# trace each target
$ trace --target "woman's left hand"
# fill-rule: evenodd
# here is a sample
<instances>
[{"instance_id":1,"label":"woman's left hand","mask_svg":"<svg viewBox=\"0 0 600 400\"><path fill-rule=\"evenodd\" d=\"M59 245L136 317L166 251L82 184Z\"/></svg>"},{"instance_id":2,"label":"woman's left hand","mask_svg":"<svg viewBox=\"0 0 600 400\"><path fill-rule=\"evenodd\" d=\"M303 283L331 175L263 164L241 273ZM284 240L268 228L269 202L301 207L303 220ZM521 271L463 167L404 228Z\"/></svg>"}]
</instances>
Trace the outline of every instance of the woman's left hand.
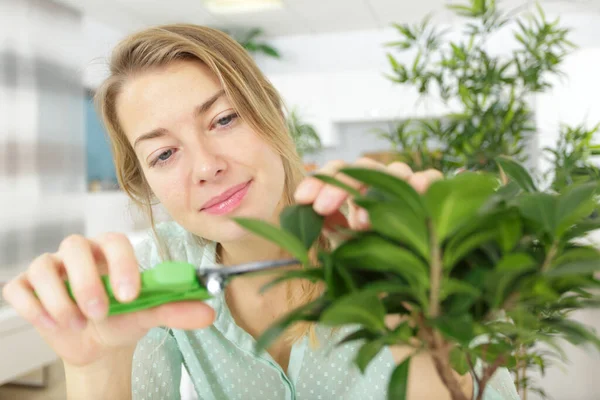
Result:
<instances>
[{"instance_id":1,"label":"woman's left hand","mask_svg":"<svg viewBox=\"0 0 600 400\"><path fill-rule=\"evenodd\" d=\"M363 230L369 227L368 213L354 204L349 194L342 189L324 182L314 177L306 177L298 186L295 193L295 200L301 204L312 204L315 211L319 214L325 216L326 234L330 234L335 226L341 226L356 230ZM317 174L328 175L360 191L367 189L363 184L339 172L342 168L349 167L370 168L380 170L388 173L406 181L419 193L425 192L431 183L443 177L442 173L433 169L418 172L414 172L407 164L399 162L392 163L387 166L368 158L361 158L349 165L340 160L328 162L324 167L317 171ZM346 202L349 208L346 218L340 210Z\"/></svg>"}]
</instances>

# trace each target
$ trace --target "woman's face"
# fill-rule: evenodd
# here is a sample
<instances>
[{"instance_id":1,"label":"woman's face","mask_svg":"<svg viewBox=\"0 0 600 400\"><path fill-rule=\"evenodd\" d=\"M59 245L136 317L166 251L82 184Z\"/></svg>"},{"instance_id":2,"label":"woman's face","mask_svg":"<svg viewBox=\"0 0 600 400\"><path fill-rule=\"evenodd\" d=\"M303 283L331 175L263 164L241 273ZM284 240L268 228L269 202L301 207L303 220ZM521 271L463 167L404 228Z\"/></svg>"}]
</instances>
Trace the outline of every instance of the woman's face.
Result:
<instances>
[{"instance_id":1,"label":"woman's face","mask_svg":"<svg viewBox=\"0 0 600 400\"><path fill-rule=\"evenodd\" d=\"M240 118L224 93L218 80L206 66L198 62L181 61L164 68L147 72L129 79L118 97L116 107L119 120L137 156L150 188L175 221L191 232L204 238L222 243L238 240L247 233L230 218L239 216L273 220L283 193L285 176L281 157Z\"/></svg>"}]
</instances>

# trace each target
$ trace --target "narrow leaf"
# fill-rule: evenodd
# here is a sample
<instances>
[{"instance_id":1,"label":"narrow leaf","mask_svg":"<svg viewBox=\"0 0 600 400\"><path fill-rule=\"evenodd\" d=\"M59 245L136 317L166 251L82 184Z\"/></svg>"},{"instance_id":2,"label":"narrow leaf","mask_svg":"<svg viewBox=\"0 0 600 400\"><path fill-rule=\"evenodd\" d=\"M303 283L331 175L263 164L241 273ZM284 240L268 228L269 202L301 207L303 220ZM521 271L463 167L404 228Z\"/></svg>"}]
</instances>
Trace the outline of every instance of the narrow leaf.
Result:
<instances>
[{"instance_id":1,"label":"narrow leaf","mask_svg":"<svg viewBox=\"0 0 600 400\"><path fill-rule=\"evenodd\" d=\"M541 229L545 232L551 235L555 234L556 212L556 197L548 193L529 193L519 197L517 207L523 216L536 224Z\"/></svg>"},{"instance_id":2,"label":"narrow leaf","mask_svg":"<svg viewBox=\"0 0 600 400\"><path fill-rule=\"evenodd\" d=\"M336 346L338 346L355 341L360 340L366 340L370 341L376 339L379 335L368 329L359 329L349 334L339 341Z\"/></svg>"},{"instance_id":3,"label":"narrow leaf","mask_svg":"<svg viewBox=\"0 0 600 400\"><path fill-rule=\"evenodd\" d=\"M271 325L257 340L255 347L255 352L260 353L266 349L290 327L294 323L300 321L317 321L323 309L325 309L330 302L324 297L320 297L315 300L300 307L290 312Z\"/></svg>"},{"instance_id":4,"label":"narrow leaf","mask_svg":"<svg viewBox=\"0 0 600 400\"><path fill-rule=\"evenodd\" d=\"M427 265L412 252L386 240L378 236L373 235L369 235L348 240L337 248L333 254L334 259L339 262L350 268L389 272L395 273L400 277L421 286L425 286L428 282Z\"/></svg>"},{"instance_id":5,"label":"narrow leaf","mask_svg":"<svg viewBox=\"0 0 600 400\"><path fill-rule=\"evenodd\" d=\"M239 217L234 219L238 224L249 231L266 239L278 245L288 251L305 265L310 264L307 251L303 243L294 235L264 221L250 218L241 218Z\"/></svg>"},{"instance_id":6,"label":"narrow leaf","mask_svg":"<svg viewBox=\"0 0 600 400\"><path fill-rule=\"evenodd\" d=\"M376 341L365 342L360 348L355 359L355 362L362 374L364 374L370 362L379 354L382 349L384 345L381 341L375 340Z\"/></svg>"},{"instance_id":7,"label":"narrow leaf","mask_svg":"<svg viewBox=\"0 0 600 400\"><path fill-rule=\"evenodd\" d=\"M407 358L395 368L391 376L388 387L388 400L407 400L408 379L410 366L411 357L407 357Z\"/></svg>"},{"instance_id":8,"label":"narrow leaf","mask_svg":"<svg viewBox=\"0 0 600 400\"><path fill-rule=\"evenodd\" d=\"M568 189L558 197L556 212L556 224L557 230L556 235L560 236L569 228L579 220L589 216L597 205L594 194L595 195L598 189L598 182L591 182L589 183L575 186Z\"/></svg>"},{"instance_id":9,"label":"narrow leaf","mask_svg":"<svg viewBox=\"0 0 600 400\"><path fill-rule=\"evenodd\" d=\"M311 205L304 205L296 204L285 208L280 215L280 224L283 229L297 237L304 245L305 249L309 250L321 233L324 221L324 217L316 213Z\"/></svg>"},{"instance_id":10,"label":"narrow leaf","mask_svg":"<svg viewBox=\"0 0 600 400\"><path fill-rule=\"evenodd\" d=\"M455 371L461 375L466 374L470 369L465 352L459 347L454 347L450 352L450 363L452 367Z\"/></svg>"},{"instance_id":11,"label":"narrow leaf","mask_svg":"<svg viewBox=\"0 0 600 400\"><path fill-rule=\"evenodd\" d=\"M413 211L419 215L424 215L424 208L420 196L410 184L403 180L382 171L360 168L345 168L340 171L351 177L372 187L376 188L393 196L398 200L408 205Z\"/></svg>"},{"instance_id":12,"label":"narrow leaf","mask_svg":"<svg viewBox=\"0 0 600 400\"><path fill-rule=\"evenodd\" d=\"M351 324L358 324L374 331L385 329L384 316L385 318L385 309L379 298L375 295L368 293L353 293L338 300L325 310L321 316L320 322L326 325L330 325L335 326Z\"/></svg>"},{"instance_id":13,"label":"narrow leaf","mask_svg":"<svg viewBox=\"0 0 600 400\"><path fill-rule=\"evenodd\" d=\"M517 183L524 190L530 192L536 192L537 190L536 186L531 175L527 171L521 164L509 157L501 156L497 158L496 157L496 161L507 176Z\"/></svg>"},{"instance_id":14,"label":"narrow leaf","mask_svg":"<svg viewBox=\"0 0 600 400\"><path fill-rule=\"evenodd\" d=\"M394 240L407 245L418 252L425 260L429 260L430 255L429 246L429 241L424 218L420 217L409 208L403 206L402 202L390 203L384 203L367 199L358 199L354 202L359 206L365 208L368 212L372 230Z\"/></svg>"},{"instance_id":15,"label":"narrow leaf","mask_svg":"<svg viewBox=\"0 0 600 400\"><path fill-rule=\"evenodd\" d=\"M438 241L441 242L467 222L479 214L481 208L493 195L498 184L495 178L490 174L482 174L465 172L452 178L434 182L425 193L425 203L433 222Z\"/></svg>"},{"instance_id":16,"label":"narrow leaf","mask_svg":"<svg viewBox=\"0 0 600 400\"><path fill-rule=\"evenodd\" d=\"M344 190L351 195L357 197L361 195L359 191L348 185L340 181L339 180L328 175L319 174L311 175L327 184L338 187Z\"/></svg>"}]
</instances>

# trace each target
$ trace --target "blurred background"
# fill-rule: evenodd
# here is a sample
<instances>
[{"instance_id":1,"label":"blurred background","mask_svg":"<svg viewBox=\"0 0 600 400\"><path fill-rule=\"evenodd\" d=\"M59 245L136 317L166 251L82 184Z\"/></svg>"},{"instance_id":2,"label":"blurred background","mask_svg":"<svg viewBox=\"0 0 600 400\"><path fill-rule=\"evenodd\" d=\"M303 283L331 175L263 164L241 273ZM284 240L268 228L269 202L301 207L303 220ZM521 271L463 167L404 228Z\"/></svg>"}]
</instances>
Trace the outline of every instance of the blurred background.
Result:
<instances>
[{"instance_id":1,"label":"blurred background","mask_svg":"<svg viewBox=\"0 0 600 400\"><path fill-rule=\"evenodd\" d=\"M539 1L543 14L532 1L520 0L496 1L504 19L476 24L469 14L470 1L452 0L179 0L0 0L0 283L14 277L38 254L55 250L64 236L74 233L94 236L107 231L123 231L135 240L148 224L118 188L104 129L91 101L95 90L107 74L107 60L113 46L128 33L151 25L185 21L225 30L246 47L286 101L290 128L309 171L334 158L350 162L364 154L382 161L403 160L415 168L435 167L450 172L459 167L490 169L494 155L507 153L519 157L556 189L575 181L581 172L596 173L597 163L594 148L600 115L600 0ZM0 399L64 399L64 386L55 356L28 325L0 301L0 386ZM599 353L568 347L569 362L563 367L552 367L537 381L553 399L584 400L599 399L600 382L593 378L600 367ZM545 174L558 164L571 166L568 176ZM577 317L600 329L600 315L591 313ZM488 98L484 110L476 100L482 93ZM159 220L168 218L158 207ZM42 387L30 390L17 384Z\"/></svg>"}]
</instances>

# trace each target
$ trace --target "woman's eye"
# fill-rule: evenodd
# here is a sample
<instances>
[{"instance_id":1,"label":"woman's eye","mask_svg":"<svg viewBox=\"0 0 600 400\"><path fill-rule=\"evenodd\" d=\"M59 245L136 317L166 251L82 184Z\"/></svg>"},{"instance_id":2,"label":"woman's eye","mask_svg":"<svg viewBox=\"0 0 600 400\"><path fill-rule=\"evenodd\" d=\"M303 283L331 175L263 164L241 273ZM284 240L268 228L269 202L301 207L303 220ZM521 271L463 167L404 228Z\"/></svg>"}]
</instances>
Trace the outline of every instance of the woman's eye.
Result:
<instances>
[{"instance_id":1,"label":"woman's eye","mask_svg":"<svg viewBox=\"0 0 600 400\"><path fill-rule=\"evenodd\" d=\"M227 116L221 118L217 120L215 125L218 127L226 127L230 125L237 116L236 112Z\"/></svg>"},{"instance_id":2,"label":"woman's eye","mask_svg":"<svg viewBox=\"0 0 600 400\"><path fill-rule=\"evenodd\" d=\"M162 161L166 161L172 154L172 150L168 150L162 153L158 156L158 159Z\"/></svg>"},{"instance_id":3,"label":"woman's eye","mask_svg":"<svg viewBox=\"0 0 600 400\"><path fill-rule=\"evenodd\" d=\"M164 151L158 155L158 156L153 159L150 165L152 167L157 166L161 166L167 163L172 156L174 152L172 148L168 150Z\"/></svg>"}]
</instances>

